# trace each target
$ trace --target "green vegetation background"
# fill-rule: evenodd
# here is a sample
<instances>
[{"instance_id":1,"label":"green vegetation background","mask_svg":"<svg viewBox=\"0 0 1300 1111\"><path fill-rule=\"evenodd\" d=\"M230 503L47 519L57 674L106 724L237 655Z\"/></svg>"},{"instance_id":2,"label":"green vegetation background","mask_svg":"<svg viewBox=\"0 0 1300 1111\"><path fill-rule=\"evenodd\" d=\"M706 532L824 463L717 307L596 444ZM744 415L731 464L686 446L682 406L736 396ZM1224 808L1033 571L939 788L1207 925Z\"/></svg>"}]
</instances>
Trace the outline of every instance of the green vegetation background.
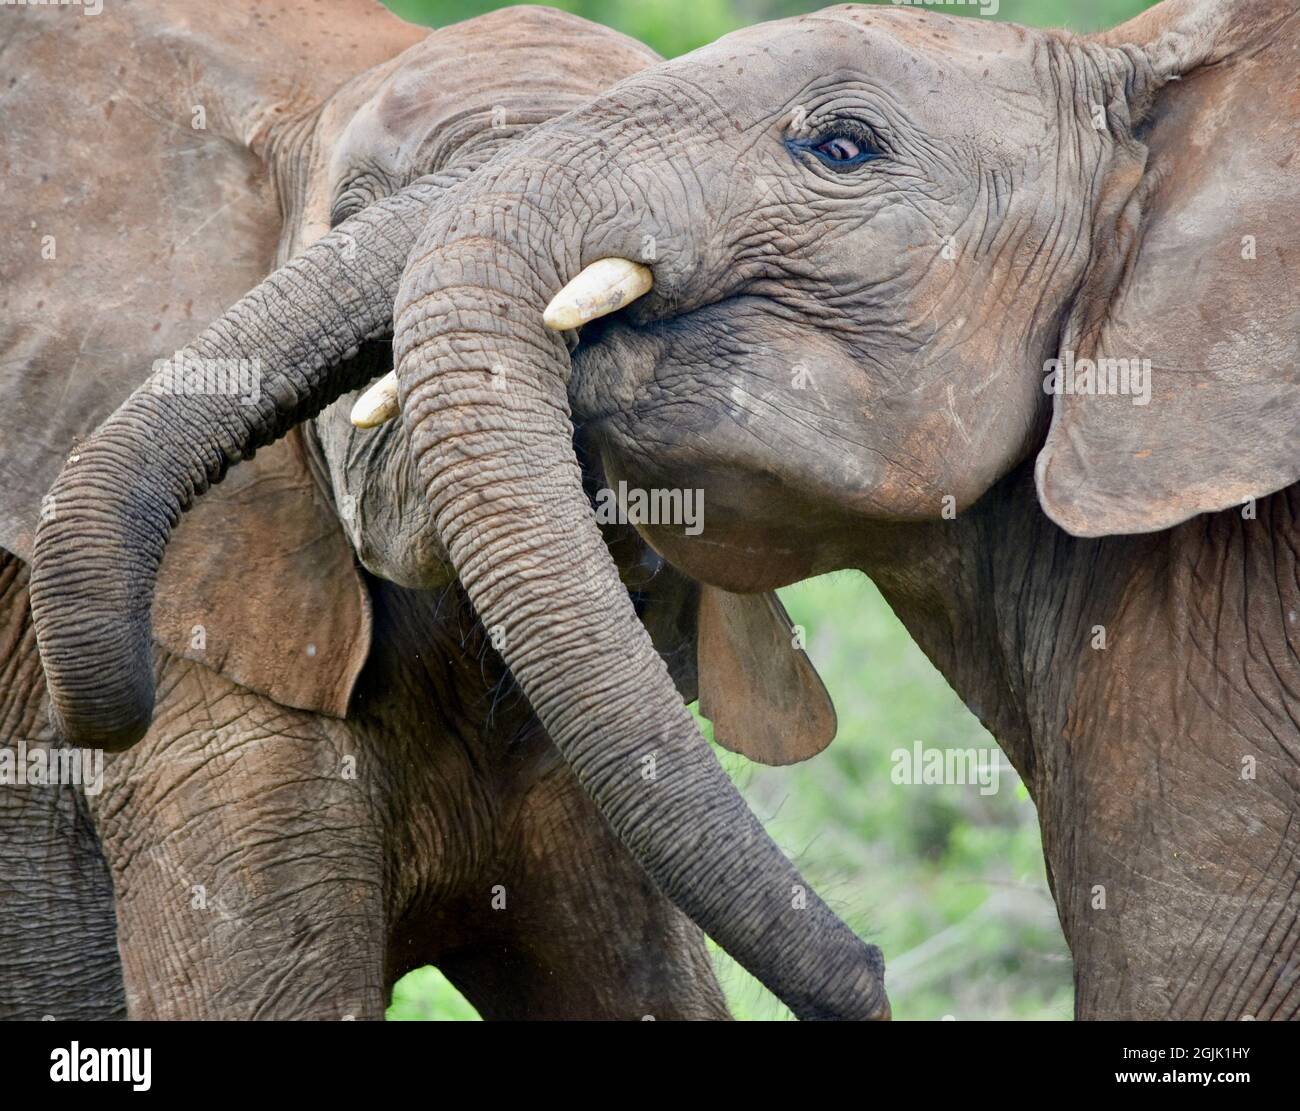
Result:
<instances>
[{"instance_id":1,"label":"green vegetation background","mask_svg":"<svg viewBox=\"0 0 1300 1111\"><path fill-rule=\"evenodd\" d=\"M985 797L976 786L896 786L890 781L891 752L919 740L928 747L995 748L995 744L920 652L869 581L852 572L806 582L782 592L793 620L807 630L809 650L829 688L839 715L839 736L828 751L807 764L785 769L759 768L719 750L725 765L771 833L795 859L816 888L858 932L880 945L886 954L891 1002L899 1019L1066 1019L1072 1015L1072 969L1046 883L1035 809L1004 757L999 792ZM806 0L554 0L549 4L616 28L673 57L741 26L825 7ZM1148 6L1148 0L1001 0L997 18L1088 31L1114 25ZM390 1019L464 1020L477 1017L473 1009L435 969L425 967L396 985ZM722 953L714 951L719 974L735 1016L752 1020L790 1017L780 1003ZM479 0L385 0L395 13L419 23L443 26L504 5Z\"/></svg>"}]
</instances>

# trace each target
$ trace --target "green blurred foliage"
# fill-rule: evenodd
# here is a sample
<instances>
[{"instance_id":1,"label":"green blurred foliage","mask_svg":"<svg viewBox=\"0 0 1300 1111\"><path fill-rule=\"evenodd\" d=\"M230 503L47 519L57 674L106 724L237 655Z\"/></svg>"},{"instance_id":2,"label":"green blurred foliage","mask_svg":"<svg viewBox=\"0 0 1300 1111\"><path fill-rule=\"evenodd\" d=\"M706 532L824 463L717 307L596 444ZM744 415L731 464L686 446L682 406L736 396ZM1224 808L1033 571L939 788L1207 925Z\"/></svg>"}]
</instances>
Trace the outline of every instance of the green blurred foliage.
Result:
<instances>
[{"instance_id":1,"label":"green blurred foliage","mask_svg":"<svg viewBox=\"0 0 1300 1111\"><path fill-rule=\"evenodd\" d=\"M796 768L760 768L719 749L718 755L772 835L794 858L819 893L861 934L883 947L895 1017L902 1019L1068 1019L1073 1012L1070 962L1047 886L1034 807L1004 757L999 792L985 797L976 786L899 786L890 781L891 753L918 740L930 748L994 748L991 739L922 654L868 580L846 572L804 583L782 592L791 617L808 631L808 648L830 690L840 717L837 739L825 754ZM646 42L668 57L685 52L743 25L825 7L805 0L556 0L551 5L608 25ZM997 18L1086 32L1120 23L1150 5L1146 0L1001 0ZM396 986L389 1018L452 1020L476 1017L473 1009L436 970L413 971ZM715 950L716 965L733 1011L740 1019L788 1018L785 1008L724 954ZM473 0L386 0L395 13L428 25L445 25L503 5Z\"/></svg>"},{"instance_id":2,"label":"green blurred foliage","mask_svg":"<svg viewBox=\"0 0 1300 1111\"><path fill-rule=\"evenodd\" d=\"M386 1017L391 1021L478 1021L479 1017L476 1011L436 968L424 967L411 972L400 980L394 988L392 1001Z\"/></svg>"},{"instance_id":3,"label":"green blurred foliage","mask_svg":"<svg viewBox=\"0 0 1300 1111\"><path fill-rule=\"evenodd\" d=\"M825 754L794 768L762 768L726 753L722 760L771 834L794 858L810 882L854 929L883 948L893 1010L898 1019L1067 1019L1072 1011L1071 968L1046 881L1034 808L1007 760L911 639L867 578L847 572L810 581L781 592L793 621L805 629L809 652L831 691L840 721L837 737ZM897 785L891 780L892 753L917 741L929 748L987 749L1001 760L997 793L984 795L977 785ZM721 955L716 962L734 1012L741 1018L787 1017L783 1007L730 960Z\"/></svg>"},{"instance_id":4,"label":"green blurred foliage","mask_svg":"<svg viewBox=\"0 0 1300 1111\"><path fill-rule=\"evenodd\" d=\"M733 30L761 21L786 17L831 6L814 0L553 0L545 6L562 9L615 28L646 43L668 58L705 44ZM1040 26L1061 26L1084 32L1112 26L1150 5L1148 0L999 0L996 18ZM387 6L402 17L431 26L442 26L508 5L477 0L385 0ZM972 7L934 5L934 10L958 15L972 14Z\"/></svg>"}]
</instances>

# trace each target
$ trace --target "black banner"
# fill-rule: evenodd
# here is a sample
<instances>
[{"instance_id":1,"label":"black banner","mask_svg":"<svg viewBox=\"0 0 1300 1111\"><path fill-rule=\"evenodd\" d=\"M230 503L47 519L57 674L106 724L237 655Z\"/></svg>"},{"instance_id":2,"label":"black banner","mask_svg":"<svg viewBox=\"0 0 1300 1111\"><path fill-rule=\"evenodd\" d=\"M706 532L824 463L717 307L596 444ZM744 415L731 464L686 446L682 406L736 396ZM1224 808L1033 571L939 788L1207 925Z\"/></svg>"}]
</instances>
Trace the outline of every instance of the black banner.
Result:
<instances>
[{"instance_id":1,"label":"black banner","mask_svg":"<svg viewBox=\"0 0 1300 1111\"><path fill-rule=\"evenodd\" d=\"M108 1089L129 1096L202 1094L218 1098L247 1089L259 1095L381 1095L396 1084L434 1095L450 1085L486 1086L496 1099L513 1085L607 1092L634 1077L640 1099L662 1084L682 1095L699 1075L740 1094L757 1080L763 1096L811 1097L820 1088L873 1099L882 1084L917 1095L987 1098L994 1092L1027 1098L1046 1093L1076 1097L1126 1088L1186 1095L1200 1090L1219 1100L1242 1088L1254 1096L1293 1088L1297 1045L1295 1028L1273 1023L1197 1024L896 1023L891 1025L805 1024L449 1024L341 1023L19 1023L6 1025L6 1095L49 1094L55 1089L90 1095Z\"/></svg>"}]
</instances>

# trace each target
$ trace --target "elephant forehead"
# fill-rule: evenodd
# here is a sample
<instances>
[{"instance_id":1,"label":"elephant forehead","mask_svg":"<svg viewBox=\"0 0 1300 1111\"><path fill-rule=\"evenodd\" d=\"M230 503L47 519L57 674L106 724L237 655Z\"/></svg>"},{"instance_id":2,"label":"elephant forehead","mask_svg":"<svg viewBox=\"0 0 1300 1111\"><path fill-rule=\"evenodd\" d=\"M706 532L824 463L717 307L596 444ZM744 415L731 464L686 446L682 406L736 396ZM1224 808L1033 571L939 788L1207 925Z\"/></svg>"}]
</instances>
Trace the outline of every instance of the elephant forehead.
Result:
<instances>
[{"instance_id":1,"label":"elephant forehead","mask_svg":"<svg viewBox=\"0 0 1300 1111\"><path fill-rule=\"evenodd\" d=\"M998 116L1004 126L1007 113L1033 108L1037 117L1047 108L1027 95L1039 92L1047 38L1040 32L979 18L952 18L914 9L846 6L739 30L706 47L655 68L655 73L694 84L701 94L726 105L731 119L749 113L749 125L765 123L772 111L795 108L831 89L858 86L891 97L911 116L932 119L937 128L969 125L983 116ZM953 118L953 107L976 108L976 115ZM1025 103L1006 103L1008 92L1014 102L1018 92L1025 94ZM991 84L998 89L996 106L990 92Z\"/></svg>"},{"instance_id":2,"label":"elephant forehead","mask_svg":"<svg viewBox=\"0 0 1300 1111\"><path fill-rule=\"evenodd\" d=\"M351 115L336 145L333 162L336 179L358 168L385 173L395 182L440 169L456 157L493 146L536 124L586 102L607 85L660 60L649 48L605 27L554 10L528 7L498 11L435 32L394 60L378 87Z\"/></svg>"}]
</instances>

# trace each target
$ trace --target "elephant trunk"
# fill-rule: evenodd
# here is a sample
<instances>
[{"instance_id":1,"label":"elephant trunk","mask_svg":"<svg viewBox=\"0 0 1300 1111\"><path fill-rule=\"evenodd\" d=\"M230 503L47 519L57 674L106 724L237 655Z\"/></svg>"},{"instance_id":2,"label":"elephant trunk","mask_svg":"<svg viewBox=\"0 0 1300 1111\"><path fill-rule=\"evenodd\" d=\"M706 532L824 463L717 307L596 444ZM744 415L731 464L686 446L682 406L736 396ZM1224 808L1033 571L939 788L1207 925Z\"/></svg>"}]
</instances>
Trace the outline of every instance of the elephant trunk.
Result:
<instances>
[{"instance_id":1,"label":"elephant trunk","mask_svg":"<svg viewBox=\"0 0 1300 1111\"><path fill-rule=\"evenodd\" d=\"M118 751L140 740L151 722L154 698L150 611L163 550L183 511L229 468L358 385L359 369L349 361L361 344L389 332L393 299L411 245L426 220L430 203L448 182L423 179L344 223L256 287L150 378L87 440L77 445L46 500L34 547L29 597L50 695L53 725L72 744Z\"/></svg>"},{"instance_id":2,"label":"elephant trunk","mask_svg":"<svg viewBox=\"0 0 1300 1111\"><path fill-rule=\"evenodd\" d=\"M558 241L552 214L537 211L535 182L513 180L504 187L482 186L452 214L439 209L414 252L395 305L394 357L403 418L437 527L470 599L552 739L619 837L673 902L804 1018L888 1016L879 951L859 940L808 888L749 810L694 725L621 584L582 487L567 396L570 363L564 340L542 325L547 299L583 260Z\"/></svg>"}]
</instances>

